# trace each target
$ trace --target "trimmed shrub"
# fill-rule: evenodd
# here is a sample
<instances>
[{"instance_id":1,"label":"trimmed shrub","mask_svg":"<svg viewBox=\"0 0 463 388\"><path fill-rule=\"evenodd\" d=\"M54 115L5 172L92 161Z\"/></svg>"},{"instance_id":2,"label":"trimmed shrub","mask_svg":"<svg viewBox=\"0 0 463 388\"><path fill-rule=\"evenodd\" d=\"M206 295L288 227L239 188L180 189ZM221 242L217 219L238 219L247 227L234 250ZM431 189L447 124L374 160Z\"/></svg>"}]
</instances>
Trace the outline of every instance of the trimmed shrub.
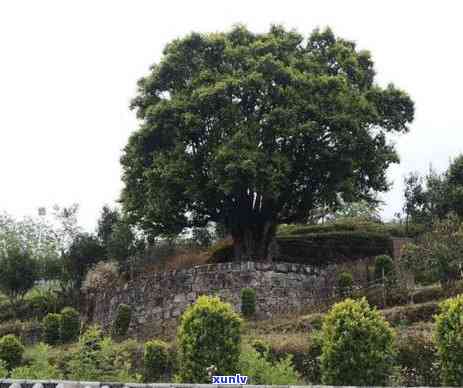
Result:
<instances>
[{"instance_id":1,"label":"trimmed shrub","mask_svg":"<svg viewBox=\"0 0 463 388\"><path fill-rule=\"evenodd\" d=\"M12 335L5 335L0 340L0 360L3 360L5 362L7 369L11 370L20 365L23 355L24 351L24 347L16 336Z\"/></svg>"},{"instance_id":2,"label":"trimmed shrub","mask_svg":"<svg viewBox=\"0 0 463 388\"><path fill-rule=\"evenodd\" d=\"M441 313L436 316L435 339L442 367L442 371L443 383L452 386L463 386L463 380L463 294L447 300L440 304Z\"/></svg>"},{"instance_id":3,"label":"trimmed shrub","mask_svg":"<svg viewBox=\"0 0 463 388\"><path fill-rule=\"evenodd\" d=\"M277 233L279 236L298 235L303 235L319 233L342 232L350 231L379 233L393 237L415 237L425 232L425 226L416 224L392 224L394 223L384 224L354 217L352 218L346 218L322 224L292 224L280 225Z\"/></svg>"},{"instance_id":4,"label":"trimmed shrub","mask_svg":"<svg viewBox=\"0 0 463 388\"><path fill-rule=\"evenodd\" d=\"M183 313L177 336L177 340L179 351L179 378L182 382L195 383L210 383L206 369L213 365L217 368L217 374L224 375L230 375L238 372L241 334L241 318L233 310L232 306L216 297L200 296L195 304L191 306Z\"/></svg>"},{"instance_id":5,"label":"trimmed shrub","mask_svg":"<svg viewBox=\"0 0 463 388\"><path fill-rule=\"evenodd\" d=\"M65 343L74 341L78 338L80 330L80 317L78 311L70 307L65 307L61 312L60 328L61 340Z\"/></svg>"},{"instance_id":6,"label":"trimmed shrub","mask_svg":"<svg viewBox=\"0 0 463 388\"><path fill-rule=\"evenodd\" d=\"M391 257L387 255L380 255L375 257L374 275L376 280L382 280L383 272L386 279L391 280L394 276L394 265L393 261Z\"/></svg>"},{"instance_id":7,"label":"trimmed shrub","mask_svg":"<svg viewBox=\"0 0 463 388\"><path fill-rule=\"evenodd\" d=\"M254 315L256 310L256 293L254 289L250 288L245 288L241 290L241 313L246 317L250 317Z\"/></svg>"},{"instance_id":8,"label":"trimmed shrub","mask_svg":"<svg viewBox=\"0 0 463 388\"><path fill-rule=\"evenodd\" d=\"M113 323L112 332L113 337L122 337L126 335L131 321L131 310L129 306L125 304L119 304L115 320Z\"/></svg>"},{"instance_id":9,"label":"trimmed shrub","mask_svg":"<svg viewBox=\"0 0 463 388\"><path fill-rule=\"evenodd\" d=\"M393 347L394 339L394 333L388 324L377 310L369 306L365 298L357 301L348 299L335 305L325 317L322 330L323 334L321 362L322 383L328 385L371 385L386 385L393 365L394 355Z\"/></svg>"},{"instance_id":10,"label":"trimmed shrub","mask_svg":"<svg viewBox=\"0 0 463 388\"><path fill-rule=\"evenodd\" d=\"M165 342L158 340L153 340L145 343L144 348L144 382L158 382L161 378L166 372L168 368L169 360L168 346Z\"/></svg>"},{"instance_id":11,"label":"trimmed shrub","mask_svg":"<svg viewBox=\"0 0 463 388\"><path fill-rule=\"evenodd\" d=\"M43 330L44 340L46 344L52 345L59 344L61 336L60 334L61 318L61 314L50 313L44 318L42 323L43 325Z\"/></svg>"},{"instance_id":12,"label":"trimmed shrub","mask_svg":"<svg viewBox=\"0 0 463 388\"><path fill-rule=\"evenodd\" d=\"M353 285L353 278L351 273L347 272L342 272L338 274L337 279L337 295L344 298L352 295Z\"/></svg>"}]
</instances>

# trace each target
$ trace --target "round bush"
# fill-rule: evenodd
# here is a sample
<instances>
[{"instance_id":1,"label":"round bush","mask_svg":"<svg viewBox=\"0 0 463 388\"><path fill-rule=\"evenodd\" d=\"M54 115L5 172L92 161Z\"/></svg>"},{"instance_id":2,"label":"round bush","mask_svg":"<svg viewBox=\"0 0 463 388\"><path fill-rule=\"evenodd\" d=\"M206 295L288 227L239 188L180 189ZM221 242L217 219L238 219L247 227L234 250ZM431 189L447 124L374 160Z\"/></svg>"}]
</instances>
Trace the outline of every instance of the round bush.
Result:
<instances>
[{"instance_id":1,"label":"round bush","mask_svg":"<svg viewBox=\"0 0 463 388\"><path fill-rule=\"evenodd\" d=\"M394 265L393 260L390 256L386 255L380 255L375 257L374 275L376 280L382 280L383 272L384 270L384 276L388 278L389 278L390 281L393 276L394 272Z\"/></svg>"},{"instance_id":2,"label":"round bush","mask_svg":"<svg viewBox=\"0 0 463 388\"><path fill-rule=\"evenodd\" d=\"M51 313L47 314L43 320L43 330L44 340L47 344L52 345L59 344L61 336L60 334L61 318L60 314Z\"/></svg>"},{"instance_id":3,"label":"round bush","mask_svg":"<svg viewBox=\"0 0 463 388\"><path fill-rule=\"evenodd\" d=\"M351 273L347 272L342 272L338 274L337 281L337 292L340 297L346 297L351 296L353 287L353 278Z\"/></svg>"},{"instance_id":4,"label":"round bush","mask_svg":"<svg viewBox=\"0 0 463 388\"><path fill-rule=\"evenodd\" d=\"M365 385L386 385L393 364L394 356L393 344L394 340L394 332L378 311L370 307L364 297L357 301L347 299L335 305L325 317L322 330L323 335L322 342L321 369L323 384L332 385L360 386Z\"/></svg>"},{"instance_id":5,"label":"round bush","mask_svg":"<svg viewBox=\"0 0 463 388\"><path fill-rule=\"evenodd\" d=\"M249 288L245 288L241 290L241 313L246 317L250 317L254 315L256 310L256 294L254 289Z\"/></svg>"},{"instance_id":6,"label":"round bush","mask_svg":"<svg viewBox=\"0 0 463 388\"><path fill-rule=\"evenodd\" d=\"M232 306L216 297L201 296L197 299L196 303L188 308L182 316L178 332L177 339L179 350L179 377L182 382L195 383L206 383L210 382L206 369L213 365L217 368L217 375L231 375L238 372L240 345L241 318L233 310Z\"/></svg>"},{"instance_id":7,"label":"round bush","mask_svg":"<svg viewBox=\"0 0 463 388\"><path fill-rule=\"evenodd\" d=\"M0 360L3 360L9 370L13 369L20 365L24 352L24 348L20 341L16 336L10 334L3 336L0 340Z\"/></svg>"},{"instance_id":8,"label":"round bush","mask_svg":"<svg viewBox=\"0 0 463 388\"><path fill-rule=\"evenodd\" d=\"M168 346L165 342L158 340L153 340L145 343L144 348L144 378L145 382L155 382L159 381L166 371L168 367L169 358L168 353Z\"/></svg>"},{"instance_id":9,"label":"round bush","mask_svg":"<svg viewBox=\"0 0 463 388\"><path fill-rule=\"evenodd\" d=\"M121 337L126 335L131 321L131 310L129 306L125 304L120 304L118 307L117 314L115 320L113 324L112 332L113 336L117 337Z\"/></svg>"},{"instance_id":10,"label":"round bush","mask_svg":"<svg viewBox=\"0 0 463 388\"><path fill-rule=\"evenodd\" d=\"M441 311L436 317L435 339L442 368L442 375L444 384L451 386L463 386L463 295L458 296L447 300L441 303L440 307Z\"/></svg>"},{"instance_id":11,"label":"round bush","mask_svg":"<svg viewBox=\"0 0 463 388\"><path fill-rule=\"evenodd\" d=\"M78 311L70 307L65 307L61 312L61 319L60 323L61 323L60 329L61 339L63 343L71 342L77 340L80 330L80 317Z\"/></svg>"}]
</instances>

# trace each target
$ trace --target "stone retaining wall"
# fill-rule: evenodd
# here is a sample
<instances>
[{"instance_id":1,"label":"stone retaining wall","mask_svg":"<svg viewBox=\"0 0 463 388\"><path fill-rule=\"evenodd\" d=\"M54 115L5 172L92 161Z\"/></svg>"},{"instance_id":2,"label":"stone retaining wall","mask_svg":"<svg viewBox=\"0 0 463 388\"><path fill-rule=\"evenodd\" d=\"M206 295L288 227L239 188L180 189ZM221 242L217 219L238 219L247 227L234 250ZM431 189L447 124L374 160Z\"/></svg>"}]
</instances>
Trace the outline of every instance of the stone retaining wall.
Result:
<instances>
[{"instance_id":1,"label":"stone retaining wall","mask_svg":"<svg viewBox=\"0 0 463 388\"><path fill-rule=\"evenodd\" d=\"M129 330L129 336L144 339L160 335L168 335L174 333L180 314L201 295L216 295L233 305L236 311L240 311L240 293L243 288L249 287L256 289L256 299L257 317L263 319L278 315L305 312L334 295L337 273L344 271L352 273L355 285L361 287L371 281L369 270L373 263L372 259L361 259L343 264L320 267L286 263L242 262L235 262L204 265L191 268L158 273L150 273L124 284L110 289L84 295L81 308L83 319L87 324L98 323L108 330L113 322L119 305L123 303L132 307L132 320ZM406 239L400 239L393 244L394 257L397 257Z\"/></svg>"},{"instance_id":2,"label":"stone retaining wall","mask_svg":"<svg viewBox=\"0 0 463 388\"><path fill-rule=\"evenodd\" d=\"M142 339L164 334L172 333L182 312L201 295L216 295L233 305L236 311L240 311L240 293L243 288L249 287L256 289L256 300L257 318L269 318L276 315L305 311L333 294L338 268L333 265L322 268L286 263L234 262L206 265L160 273L151 273L141 278L111 289L85 295L82 309L86 323L99 323L107 330L114 320L118 306L122 303L129 305L132 309L132 320L129 330L129 335ZM367 280L364 271L366 265L361 265L362 271L353 271L355 283L361 284Z\"/></svg>"}]
</instances>

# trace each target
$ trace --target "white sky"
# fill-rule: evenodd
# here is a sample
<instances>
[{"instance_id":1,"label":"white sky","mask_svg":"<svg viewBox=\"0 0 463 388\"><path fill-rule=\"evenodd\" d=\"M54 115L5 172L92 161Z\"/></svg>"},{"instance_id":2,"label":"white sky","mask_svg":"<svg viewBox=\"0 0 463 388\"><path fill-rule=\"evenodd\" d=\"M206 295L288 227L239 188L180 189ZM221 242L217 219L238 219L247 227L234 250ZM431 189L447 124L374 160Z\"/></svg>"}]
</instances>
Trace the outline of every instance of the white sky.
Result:
<instances>
[{"instance_id":1,"label":"white sky","mask_svg":"<svg viewBox=\"0 0 463 388\"><path fill-rule=\"evenodd\" d=\"M384 85L391 81L408 92L416 102L416 118L410 133L398 139L397 143L402 162L388 171L395 188L383 198L388 202L383 214L387 219L400 209L402 200L402 177L411 170L426 171L430 163L438 170L444 169L451 158L463 151L463 107L461 93L463 86L463 3L455 0L425 1L362 1L350 0L330 1L214 0L179 1L55 0L0 0L0 209L17 216L35 214L38 206L67 205L77 201L80 205L80 221L86 229L93 230L102 204L113 204L121 189L119 157L129 135L138 126L133 114L127 107L135 92L136 80L147 73L149 65L159 60L164 45L172 39L193 31L222 31L239 22L257 32L266 31L271 23L281 23L306 35L316 27L331 26L336 34L357 42L359 47L372 51L380 84Z\"/></svg>"}]
</instances>

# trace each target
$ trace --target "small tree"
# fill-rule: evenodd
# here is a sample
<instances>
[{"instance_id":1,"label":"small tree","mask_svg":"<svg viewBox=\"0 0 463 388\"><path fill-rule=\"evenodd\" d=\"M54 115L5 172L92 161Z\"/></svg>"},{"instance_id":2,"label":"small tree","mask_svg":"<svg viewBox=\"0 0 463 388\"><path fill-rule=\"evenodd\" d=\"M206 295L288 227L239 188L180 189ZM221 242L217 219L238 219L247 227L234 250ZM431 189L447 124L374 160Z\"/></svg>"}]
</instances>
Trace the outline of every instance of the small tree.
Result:
<instances>
[{"instance_id":1,"label":"small tree","mask_svg":"<svg viewBox=\"0 0 463 388\"><path fill-rule=\"evenodd\" d=\"M167 369L169 360L168 351L168 346L165 342L158 340L153 340L145 343L144 348L144 378L145 382L157 382L165 373Z\"/></svg>"},{"instance_id":2,"label":"small tree","mask_svg":"<svg viewBox=\"0 0 463 388\"><path fill-rule=\"evenodd\" d=\"M241 290L241 313L246 317L250 317L254 315L256 310L256 293L254 289L250 288L245 288Z\"/></svg>"},{"instance_id":3,"label":"small tree","mask_svg":"<svg viewBox=\"0 0 463 388\"><path fill-rule=\"evenodd\" d=\"M344 298L352 295L353 285L353 278L351 273L347 272L342 272L338 274L337 281L337 295Z\"/></svg>"},{"instance_id":4,"label":"small tree","mask_svg":"<svg viewBox=\"0 0 463 388\"><path fill-rule=\"evenodd\" d=\"M463 386L463 380L463 294L456 297L445 301L440 305L441 313L436 316L435 339L442 367L442 375L444 384L452 386Z\"/></svg>"},{"instance_id":5,"label":"small tree","mask_svg":"<svg viewBox=\"0 0 463 388\"><path fill-rule=\"evenodd\" d=\"M30 252L21 247L16 241L10 240L5 247L0 246L0 289L8 298L15 314L17 313L19 307L22 303L25 295L34 285L39 275L39 271L36 260L31 257Z\"/></svg>"},{"instance_id":6,"label":"small tree","mask_svg":"<svg viewBox=\"0 0 463 388\"><path fill-rule=\"evenodd\" d=\"M131 321L131 310L129 306L125 304L119 304L117 312L116 317L113 323L112 333L114 337L121 337L126 335Z\"/></svg>"},{"instance_id":7,"label":"small tree","mask_svg":"<svg viewBox=\"0 0 463 388\"><path fill-rule=\"evenodd\" d=\"M322 383L329 385L371 385L386 385L393 364L394 354L393 346L394 338L394 333L388 324L377 310L370 308L365 298L358 301L348 299L335 305L325 317L322 330L323 332L321 361Z\"/></svg>"},{"instance_id":8,"label":"small tree","mask_svg":"<svg viewBox=\"0 0 463 388\"><path fill-rule=\"evenodd\" d=\"M241 319L233 310L231 305L223 302L217 297L202 296L197 299L196 303L188 308L182 316L177 338L179 349L179 356L180 365L179 376L182 382L195 383L207 383L209 380L206 369L213 365L217 367L217 374L224 375L237 373L240 350L240 341Z\"/></svg>"},{"instance_id":9,"label":"small tree","mask_svg":"<svg viewBox=\"0 0 463 388\"><path fill-rule=\"evenodd\" d=\"M75 341L79 337L80 327L80 317L78 311L70 307L65 307L61 312L60 328L61 340L65 343Z\"/></svg>"},{"instance_id":10,"label":"small tree","mask_svg":"<svg viewBox=\"0 0 463 388\"><path fill-rule=\"evenodd\" d=\"M16 336L10 334L3 336L0 340L0 360L3 360L6 364L7 369L11 370L16 367L21 363L24 351L24 348L20 341Z\"/></svg>"},{"instance_id":11,"label":"small tree","mask_svg":"<svg viewBox=\"0 0 463 388\"><path fill-rule=\"evenodd\" d=\"M61 338L60 328L61 324L61 314L49 313L43 320L43 330L44 340L47 344L51 345L55 345L59 343Z\"/></svg>"},{"instance_id":12,"label":"small tree","mask_svg":"<svg viewBox=\"0 0 463 388\"><path fill-rule=\"evenodd\" d=\"M387 255L380 255L375 257L375 266L374 268L375 280L383 280L383 275L389 280L387 281L392 281L394 277L394 265L393 261L391 257Z\"/></svg>"}]
</instances>

